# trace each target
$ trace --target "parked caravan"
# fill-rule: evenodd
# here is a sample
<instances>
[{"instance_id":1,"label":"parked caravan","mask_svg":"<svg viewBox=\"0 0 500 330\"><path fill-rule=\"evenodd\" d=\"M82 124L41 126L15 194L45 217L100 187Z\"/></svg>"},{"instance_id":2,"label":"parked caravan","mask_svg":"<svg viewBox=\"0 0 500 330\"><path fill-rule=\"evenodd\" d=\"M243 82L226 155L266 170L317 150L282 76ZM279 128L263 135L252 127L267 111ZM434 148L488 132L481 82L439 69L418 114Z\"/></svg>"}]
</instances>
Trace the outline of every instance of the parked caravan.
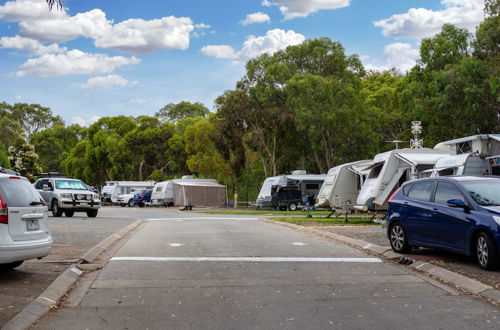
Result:
<instances>
[{"instance_id":1,"label":"parked caravan","mask_svg":"<svg viewBox=\"0 0 500 330\"><path fill-rule=\"evenodd\" d=\"M424 171L432 169L438 159L452 154L450 150L436 150L427 148L415 149L407 149L398 149L382 153L375 156L373 163L364 169L370 171L359 193L356 204L359 207L370 210L379 210L387 208L387 200L392 192L404 182L410 180L423 177L430 176L430 173Z\"/></svg>"},{"instance_id":2,"label":"parked caravan","mask_svg":"<svg viewBox=\"0 0 500 330\"><path fill-rule=\"evenodd\" d=\"M351 205L356 203L357 197L369 171L370 170L363 170L373 162L370 160L363 160L359 161L343 164L330 169L318 195L317 201L315 205L317 207L328 207L332 209L341 209L345 208L347 204Z\"/></svg>"},{"instance_id":3,"label":"parked caravan","mask_svg":"<svg viewBox=\"0 0 500 330\"><path fill-rule=\"evenodd\" d=\"M227 199L226 198L226 186L213 182L190 182L181 180L173 183L174 191L174 206L183 206L187 208L198 207L225 207Z\"/></svg>"},{"instance_id":4,"label":"parked caravan","mask_svg":"<svg viewBox=\"0 0 500 330\"><path fill-rule=\"evenodd\" d=\"M295 171L290 175L283 175L266 178L258 195L256 203L257 207L274 207L273 202L273 191L278 191L277 187L285 187L296 186L303 196L305 194L309 196L314 200L317 196L323 183L326 178L326 175L307 174L305 171Z\"/></svg>"},{"instance_id":5,"label":"parked caravan","mask_svg":"<svg viewBox=\"0 0 500 330\"><path fill-rule=\"evenodd\" d=\"M154 181L106 181L105 185L102 189L101 193L102 197L102 201L107 202L117 203L120 195L128 194L134 190L147 189L152 189L156 182Z\"/></svg>"},{"instance_id":6,"label":"parked caravan","mask_svg":"<svg viewBox=\"0 0 500 330\"><path fill-rule=\"evenodd\" d=\"M478 154L481 158L486 157L490 157L496 155L500 155L500 134L482 134L446 141L436 144L434 148L436 150L441 150L449 152L454 155L465 154L469 154L474 152Z\"/></svg>"},{"instance_id":7,"label":"parked caravan","mask_svg":"<svg viewBox=\"0 0 500 330\"><path fill-rule=\"evenodd\" d=\"M184 176L180 179L174 179L156 183L153 189L153 193L151 199L152 205L161 206L174 206L174 182L208 182L217 183L216 179L196 179L191 176Z\"/></svg>"},{"instance_id":8,"label":"parked caravan","mask_svg":"<svg viewBox=\"0 0 500 330\"><path fill-rule=\"evenodd\" d=\"M442 176L462 175L473 176L480 176L490 174L488 160L486 159L482 159L476 152L463 154L446 156L438 159L433 169L428 171L433 177Z\"/></svg>"}]
</instances>

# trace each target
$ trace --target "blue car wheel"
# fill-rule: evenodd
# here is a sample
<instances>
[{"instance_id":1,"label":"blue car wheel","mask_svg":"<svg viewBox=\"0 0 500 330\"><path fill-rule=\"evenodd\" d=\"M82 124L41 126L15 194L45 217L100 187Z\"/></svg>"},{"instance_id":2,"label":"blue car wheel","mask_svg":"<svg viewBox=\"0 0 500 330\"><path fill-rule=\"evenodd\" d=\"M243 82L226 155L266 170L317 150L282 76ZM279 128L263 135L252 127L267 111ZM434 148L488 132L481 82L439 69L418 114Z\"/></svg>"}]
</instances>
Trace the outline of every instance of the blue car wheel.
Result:
<instances>
[{"instance_id":1,"label":"blue car wheel","mask_svg":"<svg viewBox=\"0 0 500 330\"><path fill-rule=\"evenodd\" d=\"M403 228L400 224L396 222L391 225L389 232L389 237L391 246L394 251L398 253L405 253L409 252L411 248L410 247L407 241L406 233L405 232Z\"/></svg>"}]
</instances>

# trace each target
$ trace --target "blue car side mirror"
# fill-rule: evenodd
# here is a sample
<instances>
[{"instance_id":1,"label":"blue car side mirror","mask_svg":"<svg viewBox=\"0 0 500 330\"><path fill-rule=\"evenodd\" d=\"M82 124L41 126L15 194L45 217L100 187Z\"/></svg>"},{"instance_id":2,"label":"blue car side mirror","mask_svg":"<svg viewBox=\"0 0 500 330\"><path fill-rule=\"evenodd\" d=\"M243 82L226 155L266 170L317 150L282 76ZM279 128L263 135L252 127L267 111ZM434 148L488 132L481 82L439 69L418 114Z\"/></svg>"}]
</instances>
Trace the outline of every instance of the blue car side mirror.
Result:
<instances>
[{"instance_id":1,"label":"blue car side mirror","mask_svg":"<svg viewBox=\"0 0 500 330\"><path fill-rule=\"evenodd\" d=\"M447 201L448 206L453 207L467 209L469 209L468 205L465 204L465 202L459 199L452 199Z\"/></svg>"}]
</instances>

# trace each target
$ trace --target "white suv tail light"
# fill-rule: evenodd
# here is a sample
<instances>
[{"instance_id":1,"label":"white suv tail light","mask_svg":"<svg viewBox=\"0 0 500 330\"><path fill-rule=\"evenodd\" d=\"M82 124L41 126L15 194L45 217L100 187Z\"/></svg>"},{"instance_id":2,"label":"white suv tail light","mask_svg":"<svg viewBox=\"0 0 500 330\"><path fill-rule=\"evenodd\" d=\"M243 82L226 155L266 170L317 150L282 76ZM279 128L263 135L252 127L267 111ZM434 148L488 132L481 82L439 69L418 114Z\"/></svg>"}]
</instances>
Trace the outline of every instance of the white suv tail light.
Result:
<instances>
[{"instance_id":1,"label":"white suv tail light","mask_svg":"<svg viewBox=\"0 0 500 330\"><path fill-rule=\"evenodd\" d=\"M0 223L7 224L8 224L8 210L7 206L3 201L2 196L0 196Z\"/></svg>"}]
</instances>

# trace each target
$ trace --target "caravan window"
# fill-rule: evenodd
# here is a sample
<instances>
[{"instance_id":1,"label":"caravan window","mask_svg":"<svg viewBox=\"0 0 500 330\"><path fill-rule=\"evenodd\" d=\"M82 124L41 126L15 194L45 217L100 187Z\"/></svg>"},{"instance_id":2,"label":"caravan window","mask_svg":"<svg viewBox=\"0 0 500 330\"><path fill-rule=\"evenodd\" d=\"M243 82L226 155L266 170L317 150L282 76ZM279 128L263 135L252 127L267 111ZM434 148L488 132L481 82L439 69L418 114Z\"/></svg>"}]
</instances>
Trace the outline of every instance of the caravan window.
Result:
<instances>
[{"instance_id":1,"label":"caravan window","mask_svg":"<svg viewBox=\"0 0 500 330\"><path fill-rule=\"evenodd\" d=\"M378 178L379 175L383 167L384 163L382 163L371 169L368 179L373 179Z\"/></svg>"},{"instance_id":2,"label":"caravan window","mask_svg":"<svg viewBox=\"0 0 500 330\"><path fill-rule=\"evenodd\" d=\"M460 143L456 145L457 150L456 151L457 155L459 154L463 154L472 152L472 143L471 141L467 141L467 142Z\"/></svg>"}]
</instances>

